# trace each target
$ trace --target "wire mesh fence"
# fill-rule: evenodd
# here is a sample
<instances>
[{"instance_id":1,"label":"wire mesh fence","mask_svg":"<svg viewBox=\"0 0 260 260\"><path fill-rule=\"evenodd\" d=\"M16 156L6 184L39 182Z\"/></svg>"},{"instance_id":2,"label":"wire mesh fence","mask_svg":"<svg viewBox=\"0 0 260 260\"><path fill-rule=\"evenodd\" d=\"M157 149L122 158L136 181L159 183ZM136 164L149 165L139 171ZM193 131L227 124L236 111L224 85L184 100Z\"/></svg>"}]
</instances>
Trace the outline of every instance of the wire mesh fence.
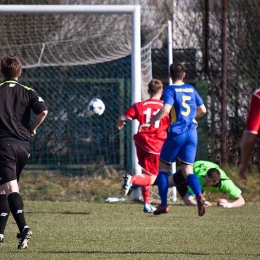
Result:
<instances>
[{"instance_id":1,"label":"wire mesh fence","mask_svg":"<svg viewBox=\"0 0 260 260\"><path fill-rule=\"evenodd\" d=\"M76 200L99 200L104 197L117 195L120 188L121 174L132 169L131 124L127 124L125 129L119 132L115 127L117 117L131 105L131 17L115 15L109 17L105 15L33 15L7 14L0 17L1 39L0 55L13 54L20 56L24 66L23 74L20 79L23 84L36 89L45 100L50 110L47 118L35 137L31 139L32 155L30 161L25 170L24 176L30 175L33 183L43 181L46 185L44 189L50 191L49 200L59 200L63 194ZM258 55L260 47L258 36L260 17L260 1L227 1L224 9L225 1L164 0L144 1L119 1L115 0L105 1L88 1L88 4L141 4L142 78L143 76L142 97L146 96L146 85L152 77L160 79L167 85L168 79L167 21L171 19L173 26L173 61L184 63L187 71L186 81L194 85L203 98L208 110L207 115L199 121L199 145L197 159L206 159L221 163L226 161L230 165L238 165L240 158L240 143L252 92L260 85L259 69L260 65ZM106 112L100 117L89 116L86 105L94 97L101 98L106 105ZM84 1L25 1L0 1L1 4L85 4ZM33 185L29 185L24 192L28 198L35 198ZM252 157L252 163L258 166L258 145ZM92 191L85 191L86 183L92 175ZM101 193L102 183L107 187L105 194ZM72 183L77 183L77 187L71 188ZM40 184L37 191L42 194ZM48 180L42 180L43 176L47 176ZM93 195L94 190L101 195Z\"/></svg>"}]
</instances>

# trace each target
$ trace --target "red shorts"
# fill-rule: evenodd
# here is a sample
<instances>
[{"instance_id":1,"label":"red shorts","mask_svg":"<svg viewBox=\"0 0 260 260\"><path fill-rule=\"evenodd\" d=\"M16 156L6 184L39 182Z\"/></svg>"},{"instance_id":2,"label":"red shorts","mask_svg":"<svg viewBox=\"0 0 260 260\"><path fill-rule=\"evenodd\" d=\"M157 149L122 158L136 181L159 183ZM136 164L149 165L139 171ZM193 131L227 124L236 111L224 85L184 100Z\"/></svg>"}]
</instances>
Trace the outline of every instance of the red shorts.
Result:
<instances>
[{"instance_id":1,"label":"red shorts","mask_svg":"<svg viewBox=\"0 0 260 260\"><path fill-rule=\"evenodd\" d=\"M149 153L140 146L137 144L136 143L136 147L138 162L141 167L142 167L143 171L149 174L158 176L159 164L159 159L160 155L158 154Z\"/></svg>"}]
</instances>

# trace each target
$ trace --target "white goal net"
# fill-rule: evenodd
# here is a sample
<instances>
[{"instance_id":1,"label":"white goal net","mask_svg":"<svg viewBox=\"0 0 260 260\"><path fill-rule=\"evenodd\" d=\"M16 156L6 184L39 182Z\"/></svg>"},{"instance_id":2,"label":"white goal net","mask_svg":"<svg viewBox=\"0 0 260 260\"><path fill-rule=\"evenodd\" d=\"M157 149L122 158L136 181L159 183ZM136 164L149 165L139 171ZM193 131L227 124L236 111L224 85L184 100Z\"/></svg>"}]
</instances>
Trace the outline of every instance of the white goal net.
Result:
<instances>
[{"instance_id":1,"label":"white goal net","mask_svg":"<svg viewBox=\"0 0 260 260\"><path fill-rule=\"evenodd\" d=\"M132 11L122 11L118 5L116 11L107 12L113 6L103 6L106 13L97 10L84 13L82 9L87 6L56 6L55 13L52 6L27 6L3 5L0 9L0 19L1 39L0 56L15 55L21 59L23 66L23 74L18 80L23 84L36 89L44 99L49 107L49 113L46 120L39 130L37 136L31 139L32 154L29 163L26 167L27 175L33 174L33 178L48 178L44 182L60 187L63 177L58 178L60 174L75 178L79 175L79 192L84 200L89 196L85 195L85 183L92 176L101 176L115 182L117 177L121 179L122 171L134 169L136 159L133 153L132 133L137 129L132 127L131 123L127 125L124 131L118 131L115 127L118 116L128 108L132 103L141 99L141 87L145 90L142 94L146 94L147 85L152 77L151 50L151 43L141 49L132 37L136 37L133 27L136 22ZM105 113L99 117L89 116L87 109L88 102L95 97L100 98L106 105ZM73 7L79 11L73 12L67 8ZM119 189L113 190L112 186L109 191L117 193ZM122 6L123 10L134 7ZM28 190L28 194L33 194L33 190ZM51 196L56 196L55 192L51 192ZM90 6L93 10L98 6ZM94 185L92 189L99 190ZM140 95L135 92L140 90ZM44 12L40 8L46 8ZM47 171L43 175L41 171ZM110 176L111 171L114 175Z\"/></svg>"}]
</instances>

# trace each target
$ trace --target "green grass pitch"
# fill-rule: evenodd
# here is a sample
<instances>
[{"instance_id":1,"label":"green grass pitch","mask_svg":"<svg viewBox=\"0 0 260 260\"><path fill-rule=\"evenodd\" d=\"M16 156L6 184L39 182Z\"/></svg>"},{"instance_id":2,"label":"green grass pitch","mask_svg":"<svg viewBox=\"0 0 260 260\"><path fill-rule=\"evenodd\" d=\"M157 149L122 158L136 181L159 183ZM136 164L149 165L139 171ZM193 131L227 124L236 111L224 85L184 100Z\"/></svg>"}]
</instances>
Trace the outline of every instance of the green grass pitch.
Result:
<instances>
[{"instance_id":1,"label":"green grass pitch","mask_svg":"<svg viewBox=\"0 0 260 260\"><path fill-rule=\"evenodd\" d=\"M25 259L29 260L54 259L142 259L183 259L187 260L192 259L208 260L215 259L260 259L260 204L254 203L248 203L243 207L235 209L226 209L213 206L207 209L206 215L202 217L197 216L197 208L174 204L170 206L170 212L164 215L156 216L142 212L142 204L127 202L112 203L48 202L25 201L25 211L27 222L34 232L29 244L29 248L24 250L18 250L16 237L17 227L11 215L8 221L4 244L0 247L1 259Z\"/></svg>"}]
</instances>

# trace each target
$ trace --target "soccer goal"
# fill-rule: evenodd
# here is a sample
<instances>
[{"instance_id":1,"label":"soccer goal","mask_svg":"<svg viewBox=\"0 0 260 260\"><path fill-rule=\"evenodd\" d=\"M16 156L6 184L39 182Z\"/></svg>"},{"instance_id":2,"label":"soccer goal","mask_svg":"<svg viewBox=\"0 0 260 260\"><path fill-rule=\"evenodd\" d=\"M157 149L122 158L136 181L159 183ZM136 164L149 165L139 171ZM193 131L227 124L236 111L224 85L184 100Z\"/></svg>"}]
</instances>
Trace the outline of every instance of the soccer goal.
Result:
<instances>
[{"instance_id":1,"label":"soccer goal","mask_svg":"<svg viewBox=\"0 0 260 260\"><path fill-rule=\"evenodd\" d=\"M0 5L1 20L0 25L2 33L0 52L1 56L9 54L17 55L21 59L23 66L23 74L18 80L23 84L36 89L45 100L49 107L49 113L43 125L39 129L38 134L31 139L31 157L26 168L26 176L32 176L31 180L26 179L27 186L23 193L26 198L37 199L35 183L43 183L47 188L38 187L44 191L44 199L53 200L64 200L60 194L70 194L70 200L81 200L85 201L100 200L104 196L119 196L118 189L122 182L122 173L130 169L134 175L142 172L138 164L132 139L132 135L137 132L137 122L127 124L124 131L117 131L116 126L116 121L119 115L135 102L140 101L152 76L151 43L141 48L140 31L140 5L101 5ZM88 102L94 98L99 98L106 104L106 110L102 116L93 116L88 113ZM153 40L166 31L167 25L162 25L161 29ZM104 194L98 193L100 186ZM31 182L33 189L28 188ZM76 186L72 187L72 181Z\"/></svg>"},{"instance_id":2,"label":"soccer goal","mask_svg":"<svg viewBox=\"0 0 260 260\"><path fill-rule=\"evenodd\" d=\"M1 56L8 54L15 54L23 61L24 75L19 79L29 86L37 89L45 99L50 109L47 121L36 139L32 141L34 149L34 158L44 165L48 162L55 167L81 167L90 163L88 159L98 153L108 164L126 166L132 164L133 170L138 166L134 155L126 163L120 154L130 151L129 142L127 144L114 129L116 118L130 104L141 100L142 75L141 70L140 21L140 5L134 5L43 5L0 5L2 33L7 34L2 36ZM94 97L100 97L106 104L106 113L101 118L90 118L86 112L87 103ZM131 131L135 133L138 126L134 123ZM82 150L86 145L86 151ZM96 129L93 134L92 128ZM128 138L131 139L131 132ZM74 152L79 151L80 155Z\"/></svg>"}]
</instances>

